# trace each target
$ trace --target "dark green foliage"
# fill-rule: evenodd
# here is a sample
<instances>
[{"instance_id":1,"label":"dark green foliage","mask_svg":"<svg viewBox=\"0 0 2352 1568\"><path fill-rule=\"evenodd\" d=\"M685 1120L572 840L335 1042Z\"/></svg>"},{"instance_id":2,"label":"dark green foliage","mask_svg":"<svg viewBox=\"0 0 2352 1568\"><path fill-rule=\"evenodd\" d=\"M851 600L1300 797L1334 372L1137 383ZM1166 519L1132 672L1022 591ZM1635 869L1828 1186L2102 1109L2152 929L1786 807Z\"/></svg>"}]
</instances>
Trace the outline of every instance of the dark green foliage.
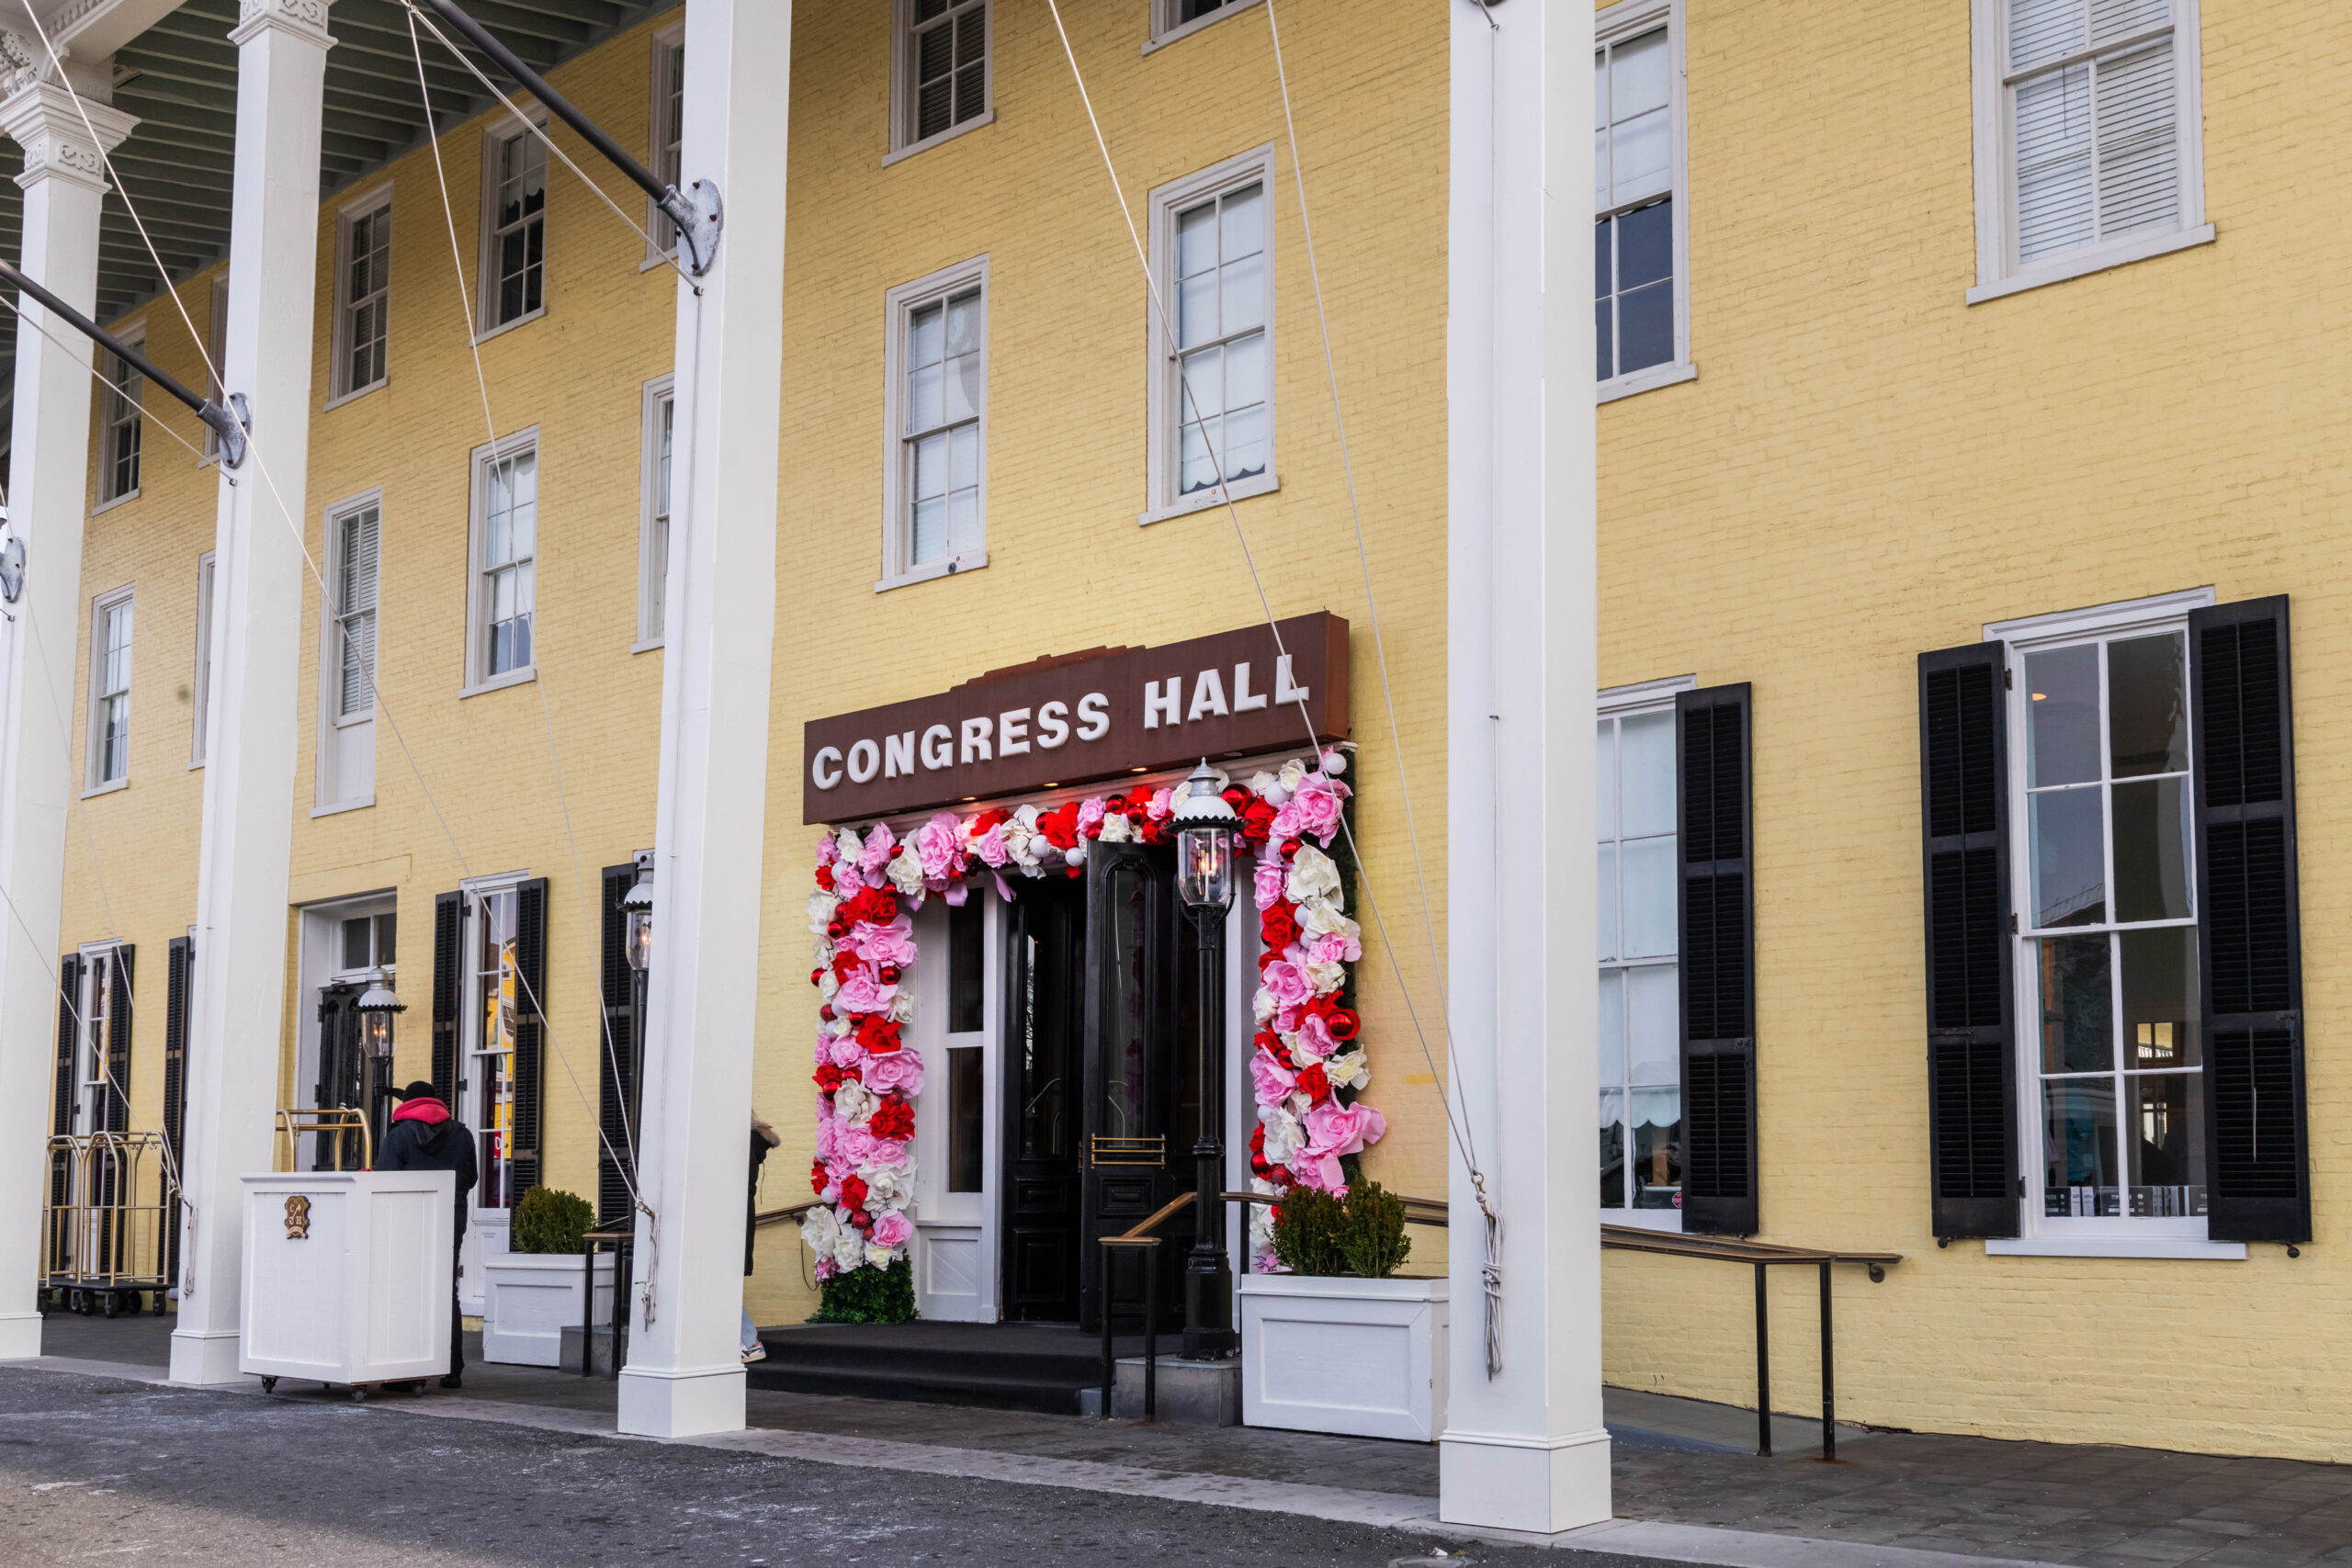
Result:
<instances>
[{"instance_id":1,"label":"dark green foliage","mask_svg":"<svg viewBox=\"0 0 2352 1568\"><path fill-rule=\"evenodd\" d=\"M1344 1203L1346 1220L1340 1246L1350 1271L1363 1278L1387 1278L1409 1255L1411 1244L1407 1235L1404 1201L1388 1193L1375 1182L1364 1182L1351 1189Z\"/></svg>"},{"instance_id":2,"label":"dark green foliage","mask_svg":"<svg viewBox=\"0 0 2352 1568\"><path fill-rule=\"evenodd\" d=\"M516 1253L579 1255L583 1249L583 1235L593 1224L594 1211L586 1201L568 1191L542 1186L530 1189L516 1205L512 1215L510 1249Z\"/></svg>"},{"instance_id":3,"label":"dark green foliage","mask_svg":"<svg viewBox=\"0 0 2352 1568\"><path fill-rule=\"evenodd\" d=\"M1291 1272L1309 1276L1330 1276L1345 1271L1344 1246L1345 1211L1340 1201L1319 1190L1293 1187L1283 1195L1276 1210L1272 1236L1278 1260Z\"/></svg>"},{"instance_id":4,"label":"dark green foliage","mask_svg":"<svg viewBox=\"0 0 2352 1568\"><path fill-rule=\"evenodd\" d=\"M899 1258L883 1270L868 1267L840 1273L822 1282L820 1307L808 1321L814 1323L851 1323L896 1324L914 1321L917 1315L910 1259Z\"/></svg>"}]
</instances>

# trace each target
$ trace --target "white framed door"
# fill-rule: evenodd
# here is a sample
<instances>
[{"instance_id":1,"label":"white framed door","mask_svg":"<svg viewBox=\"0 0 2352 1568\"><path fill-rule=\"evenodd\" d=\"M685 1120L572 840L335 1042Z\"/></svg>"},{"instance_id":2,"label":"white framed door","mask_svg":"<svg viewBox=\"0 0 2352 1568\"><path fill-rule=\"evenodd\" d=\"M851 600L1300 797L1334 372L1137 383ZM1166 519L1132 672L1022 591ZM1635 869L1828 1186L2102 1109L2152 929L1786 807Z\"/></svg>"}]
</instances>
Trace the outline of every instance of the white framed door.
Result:
<instances>
[{"instance_id":1,"label":"white framed door","mask_svg":"<svg viewBox=\"0 0 2352 1568\"><path fill-rule=\"evenodd\" d=\"M919 959L912 970L916 1006L904 1037L922 1056L925 1084L917 1103L912 1256L919 1311L925 1318L992 1323L999 1317L999 1190L1001 1151L998 1095L992 1092L1001 1066L1003 909L994 894L974 887L961 908L933 897L913 919Z\"/></svg>"}]
</instances>

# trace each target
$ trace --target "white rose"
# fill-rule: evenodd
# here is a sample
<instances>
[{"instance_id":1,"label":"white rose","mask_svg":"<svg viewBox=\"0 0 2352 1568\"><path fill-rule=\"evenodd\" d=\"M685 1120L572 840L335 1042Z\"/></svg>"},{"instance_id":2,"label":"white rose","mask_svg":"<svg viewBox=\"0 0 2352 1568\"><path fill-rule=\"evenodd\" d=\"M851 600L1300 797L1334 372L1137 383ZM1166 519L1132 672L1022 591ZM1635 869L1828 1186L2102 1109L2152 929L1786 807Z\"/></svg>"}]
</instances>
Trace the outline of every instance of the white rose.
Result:
<instances>
[{"instance_id":1,"label":"white rose","mask_svg":"<svg viewBox=\"0 0 2352 1568\"><path fill-rule=\"evenodd\" d=\"M1317 898L1336 895L1340 891L1340 884L1336 865L1329 857L1310 844L1302 844L1292 862L1285 886L1285 894L1291 902L1303 906Z\"/></svg>"},{"instance_id":2,"label":"white rose","mask_svg":"<svg viewBox=\"0 0 2352 1568\"><path fill-rule=\"evenodd\" d=\"M1035 805L1024 805L1017 809L1012 819L1020 828L1024 834L1035 833L1041 813Z\"/></svg>"},{"instance_id":3,"label":"white rose","mask_svg":"<svg viewBox=\"0 0 2352 1568\"><path fill-rule=\"evenodd\" d=\"M858 834L852 829L844 829L839 832L836 841L841 860L847 864L853 874L862 874L857 865L863 848L863 843Z\"/></svg>"},{"instance_id":4,"label":"white rose","mask_svg":"<svg viewBox=\"0 0 2352 1568\"><path fill-rule=\"evenodd\" d=\"M1250 1249L1253 1254L1263 1254L1272 1251L1272 1219L1271 1210L1261 1206L1253 1206L1249 1229Z\"/></svg>"},{"instance_id":5,"label":"white rose","mask_svg":"<svg viewBox=\"0 0 2352 1568\"><path fill-rule=\"evenodd\" d=\"M1260 1118L1266 1130L1263 1153L1269 1162L1285 1165L1306 1144L1306 1134L1302 1124L1288 1110L1279 1105L1260 1107Z\"/></svg>"},{"instance_id":6,"label":"white rose","mask_svg":"<svg viewBox=\"0 0 2352 1568\"><path fill-rule=\"evenodd\" d=\"M822 999L829 1004L833 999L839 990L840 981L834 971L828 967L821 972L819 978L819 987Z\"/></svg>"},{"instance_id":7,"label":"white rose","mask_svg":"<svg viewBox=\"0 0 2352 1568\"><path fill-rule=\"evenodd\" d=\"M1273 774L1261 770L1251 776L1246 786L1252 795L1268 799L1270 803L1278 806L1287 799L1287 791L1282 791L1279 783Z\"/></svg>"},{"instance_id":8,"label":"white rose","mask_svg":"<svg viewBox=\"0 0 2352 1568\"><path fill-rule=\"evenodd\" d=\"M1131 836L1131 825L1124 815L1107 814L1101 823L1100 841L1109 843L1129 842Z\"/></svg>"},{"instance_id":9,"label":"white rose","mask_svg":"<svg viewBox=\"0 0 2352 1568\"><path fill-rule=\"evenodd\" d=\"M1338 908L1328 899L1319 897L1299 906L1298 922L1303 929L1314 934L1337 934L1354 941L1361 941L1361 925L1339 911Z\"/></svg>"},{"instance_id":10,"label":"white rose","mask_svg":"<svg viewBox=\"0 0 2352 1568\"><path fill-rule=\"evenodd\" d=\"M910 987L900 985L895 990L890 1008L890 1016L893 1021L903 1023L910 1021L915 1010L914 997Z\"/></svg>"},{"instance_id":11,"label":"white rose","mask_svg":"<svg viewBox=\"0 0 2352 1568\"><path fill-rule=\"evenodd\" d=\"M904 897L913 898L919 896L923 886L923 874L919 856L910 849L893 857L887 866L888 878Z\"/></svg>"},{"instance_id":12,"label":"white rose","mask_svg":"<svg viewBox=\"0 0 2352 1568\"><path fill-rule=\"evenodd\" d=\"M1308 770L1307 764L1301 759L1293 759L1283 765L1277 776L1278 783L1286 795L1295 795Z\"/></svg>"},{"instance_id":13,"label":"white rose","mask_svg":"<svg viewBox=\"0 0 2352 1568\"><path fill-rule=\"evenodd\" d=\"M804 1243L820 1258L828 1257L834 1252L840 1235L839 1224L831 1209L820 1205L809 1210L804 1217L800 1232Z\"/></svg>"},{"instance_id":14,"label":"white rose","mask_svg":"<svg viewBox=\"0 0 2352 1568\"><path fill-rule=\"evenodd\" d=\"M842 900L833 894L820 890L810 897L808 907L810 930L820 938L828 938L828 929Z\"/></svg>"},{"instance_id":15,"label":"white rose","mask_svg":"<svg viewBox=\"0 0 2352 1568\"><path fill-rule=\"evenodd\" d=\"M876 1166L860 1173L867 1184L868 1196L865 1207L872 1212L879 1213L887 1209L899 1206L909 1194L906 1190L903 1168L887 1166Z\"/></svg>"},{"instance_id":16,"label":"white rose","mask_svg":"<svg viewBox=\"0 0 2352 1568\"><path fill-rule=\"evenodd\" d=\"M1320 995L1337 992L1344 985L1346 975L1344 964L1337 962L1311 963L1305 965L1305 971L1317 994Z\"/></svg>"},{"instance_id":17,"label":"white rose","mask_svg":"<svg viewBox=\"0 0 2352 1568\"><path fill-rule=\"evenodd\" d=\"M865 1249L865 1260L876 1269L888 1269L896 1258L895 1249L876 1244L868 1244Z\"/></svg>"},{"instance_id":18,"label":"white rose","mask_svg":"<svg viewBox=\"0 0 2352 1568\"><path fill-rule=\"evenodd\" d=\"M1270 1021L1275 1010L1270 991L1261 987L1256 991L1253 1000L1253 1014L1256 1024L1261 1028Z\"/></svg>"},{"instance_id":19,"label":"white rose","mask_svg":"<svg viewBox=\"0 0 2352 1568\"><path fill-rule=\"evenodd\" d=\"M838 1015L825 1025L826 1030L836 1038L844 1038L853 1032L854 1025L851 1018L846 1015Z\"/></svg>"},{"instance_id":20,"label":"white rose","mask_svg":"<svg viewBox=\"0 0 2352 1568\"><path fill-rule=\"evenodd\" d=\"M1335 1087L1344 1087L1361 1090L1369 1086L1370 1075L1364 1053L1360 1050L1348 1050L1332 1056L1325 1063L1327 1077Z\"/></svg>"},{"instance_id":21,"label":"white rose","mask_svg":"<svg viewBox=\"0 0 2352 1568\"><path fill-rule=\"evenodd\" d=\"M863 1235L854 1227L842 1226L835 1240L832 1256L837 1268L844 1270L856 1269L865 1261L866 1247Z\"/></svg>"}]
</instances>

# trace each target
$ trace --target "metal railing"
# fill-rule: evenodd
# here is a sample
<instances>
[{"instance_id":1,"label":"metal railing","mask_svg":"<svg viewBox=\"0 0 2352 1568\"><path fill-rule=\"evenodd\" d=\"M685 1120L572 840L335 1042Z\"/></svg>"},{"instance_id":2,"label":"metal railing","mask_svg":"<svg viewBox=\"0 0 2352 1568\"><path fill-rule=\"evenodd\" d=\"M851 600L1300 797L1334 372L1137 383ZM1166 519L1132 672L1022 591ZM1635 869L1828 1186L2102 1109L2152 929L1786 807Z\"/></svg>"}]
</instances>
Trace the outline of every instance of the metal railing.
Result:
<instances>
[{"instance_id":1,"label":"metal railing","mask_svg":"<svg viewBox=\"0 0 2352 1568\"><path fill-rule=\"evenodd\" d=\"M584 1378L594 1375L594 1277L596 1258L599 1251L609 1250L615 1255L609 1328L611 1336L607 1379L616 1382L626 1361L629 1297L632 1284L634 1222L605 1230L590 1230L582 1237L584 1280L580 1374Z\"/></svg>"},{"instance_id":2,"label":"metal railing","mask_svg":"<svg viewBox=\"0 0 2352 1568\"><path fill-rule=\"evenodd\" d=\"M1114 1263L1121 1249L1132 1250L1141 1258L1144 1349L1144 1420L1156 1420L1156 1397L1159 1280L1155 1262L1162 1238L1154 1233L1168 1220L1192 1204L1196 1195L1190 1191L1181 1194L1120 1235L1097 1238L1103 1248L1101 1300L1102 1385L1100 1416L1107 1420L1113 1417L1115 1393L1114 1314L1113 1307Z\"/></svg>"},{"instance_id":3,"label":"metal railing","mask_svg":"<svg viewBox=\"0 0 2352 1568\"><path fill-rule=\"evenodd\" d=\"M346 1107L334 1108L282 1108L276 1112L276 1134L286 1141L288 1169L300 1169L301 1135L314 1135L322 1140L334 1139L334 1170L366 1170L373 1168L373 1131L364 1112ZM355 1167L349 1163L349 1138L356 1133L360 1141L361 1163Z\"/></svg>"}]
</instances>

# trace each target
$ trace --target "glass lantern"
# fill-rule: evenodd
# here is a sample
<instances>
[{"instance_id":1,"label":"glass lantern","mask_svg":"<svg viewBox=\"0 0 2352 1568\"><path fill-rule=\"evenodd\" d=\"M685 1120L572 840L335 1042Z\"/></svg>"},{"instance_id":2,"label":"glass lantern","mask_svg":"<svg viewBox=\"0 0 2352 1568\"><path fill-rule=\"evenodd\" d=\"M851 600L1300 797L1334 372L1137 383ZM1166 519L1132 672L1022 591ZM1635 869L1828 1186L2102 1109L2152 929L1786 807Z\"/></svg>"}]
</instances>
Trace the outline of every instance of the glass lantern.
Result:
<instances>
[{"instance_id":1,"label":"glass lantern","mask_svg":"<svg viewBox=\"0 0 2352 1568\"><path fill-rule=\"evenodd\" d=\"M370 973L368 987L355 1005L361 1020L362 1041L368 1055L380 1061L389 1061L393 1052L393 1021L396 1014L405 1010L405 1003L398 997L386 972L380 966Z\"/></svg>"},{"instance_id":2,"label":"glass lantern","mask_svg":"<svg viewBox=\"0 0 2352 1568\"><path fill-rule=\"evenodd\" d=\"M652 873L650 865L641 867L639 879L623 899L626 960L631 970L643 975L650 967L652 940Z\"/></svg>"},{"instance_id":3,"label":"glass lantern","mask_svg":"<svg viewBox=\"0 0 2352 1568\"><path fill-rule=\"evenodd\" d=\"M1193 909L1226 909L1233 900L1233 829L1238 819L1231 805L1223 798L1224 777L1210 769L1204 760L1179 789L1174 804L1174 823L1177 829L1179 893L1184 903Z\"/></svg>"}]
</instances>

